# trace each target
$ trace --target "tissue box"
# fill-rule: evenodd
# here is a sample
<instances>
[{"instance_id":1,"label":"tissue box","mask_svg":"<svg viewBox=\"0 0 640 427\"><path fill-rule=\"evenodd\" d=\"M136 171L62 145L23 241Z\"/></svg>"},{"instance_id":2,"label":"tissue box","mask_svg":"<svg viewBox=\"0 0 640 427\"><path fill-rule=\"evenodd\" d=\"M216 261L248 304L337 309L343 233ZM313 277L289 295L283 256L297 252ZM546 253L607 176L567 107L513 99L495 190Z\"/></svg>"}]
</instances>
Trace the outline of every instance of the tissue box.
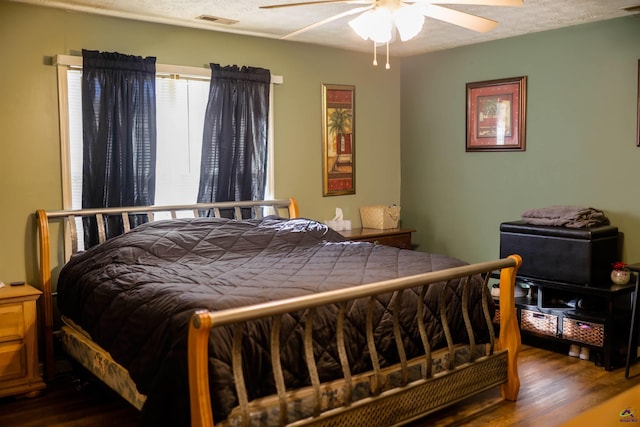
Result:
<instances>
[{"instance_id":1,"label":"tissue box","mask_svg":"<svg viewBox=\"0 0 640 427\"><path fill-rule=\"evenodd\" d=\"M392 228L397 228L400 214L400 206L388 206L380 205L378 206L366 206L360 208L360 214L363 228L385 229Z\"/></svg>"},{"instance_id":2,"label":"tissue box","mask_svg":"<svg viewBox=\"0 0 640 427\"><path fill-rule=\"evenodd\" d=\"M324 222L327 226L336 231L351 230L351 221L349 220L328 220Z\"/></svg>"}]
</instances>

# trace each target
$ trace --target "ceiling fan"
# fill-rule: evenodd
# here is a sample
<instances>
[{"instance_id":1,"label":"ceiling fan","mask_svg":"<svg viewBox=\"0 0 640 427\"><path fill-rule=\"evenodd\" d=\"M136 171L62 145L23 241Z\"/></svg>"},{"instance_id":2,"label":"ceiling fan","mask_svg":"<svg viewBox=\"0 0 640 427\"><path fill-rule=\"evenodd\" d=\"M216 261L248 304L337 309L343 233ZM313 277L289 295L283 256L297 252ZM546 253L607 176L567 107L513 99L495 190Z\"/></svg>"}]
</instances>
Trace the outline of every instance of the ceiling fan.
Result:
<instances>
[{"instance_id":1,"label":"ceiling fan","mask_svg":"<svg viewBox=\"0 0 640 427\"><path fill-rule=\"evenodd\" d=\"M374 43L374 65L378 65L375 58L376 44L387 43L387 58L388 56L388 43L394 39L396 30L403 42L415 37L421 30L426 16L479 32L487 32L496 27L498 22L468 13L455 10L438 4L452 4L498 6L523 6L523 0L311 0L313 1L259 6L263 9L267 9L337 3L344 3L364 6L356 7L314 23L282 36L281 39L287 39L339 19L349 16L359 14L348 23L364 40L371 39Z\"/></svg>"}]
</instances>

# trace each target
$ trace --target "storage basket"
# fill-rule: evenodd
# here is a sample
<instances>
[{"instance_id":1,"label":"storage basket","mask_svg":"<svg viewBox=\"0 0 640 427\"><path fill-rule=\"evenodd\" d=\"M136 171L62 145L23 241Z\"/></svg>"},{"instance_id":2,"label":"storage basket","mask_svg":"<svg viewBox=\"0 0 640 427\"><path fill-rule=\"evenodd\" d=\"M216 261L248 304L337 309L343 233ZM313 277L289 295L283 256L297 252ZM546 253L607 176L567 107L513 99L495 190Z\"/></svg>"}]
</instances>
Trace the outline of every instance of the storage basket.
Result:
<instances>
[{"instance_id":1,"label":"storage basket","mask_svg":"<svg viewBox=\"0 0 640 427\"><path fill-rule=\"evenodd\" d=\"M378 206L366 206L360 208L360 214L363 228L385 229L392 228L397 228L400 215L400 206L388 206L380 205Z\"/></svg>"},{"instance_id":2,"label":"storage basket","mask_svg":"<svg viewBox=\"0 0 640 427\"><path fill-rule=\"evenodd\" d=\"M585 321L578 320L566 317L563 317L562 326L562 338L565 339L592 345L602 347L604 343L604 325Z\"/></svg>"},{"instance_id":3,"label":"storage basket","mask_svg":"<svg viewBox=\"0 0 640 427\"><path fill-rule=\"evenodd\" d=\"M557 336L558 320L558 316L524 309L521 312L521 329L524 330L550 336Z\"/></svg>"},{"instance_id":4,"label":"storage basket","mask_svg":"<svg viewBox=\"0 0 640 427\"><path fill-rule=\"evenodd\" d=\"M495 324L499 325L500 323L500 310L496 308L495 313L492 321L494 325Z\"/></svg>"}]
</instances>

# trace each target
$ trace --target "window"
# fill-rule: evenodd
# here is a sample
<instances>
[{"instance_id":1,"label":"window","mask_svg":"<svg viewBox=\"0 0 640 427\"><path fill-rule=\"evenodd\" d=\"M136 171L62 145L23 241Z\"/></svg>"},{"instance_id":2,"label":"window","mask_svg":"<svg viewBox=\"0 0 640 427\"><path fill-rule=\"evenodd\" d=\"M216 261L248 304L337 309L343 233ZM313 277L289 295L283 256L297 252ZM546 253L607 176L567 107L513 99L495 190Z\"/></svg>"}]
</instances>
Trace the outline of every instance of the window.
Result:
<instances>
[{"instance_id":1,"label":"window","mask_svg":"<svg viewBox=\"0 0 640 427\"><path fill-rule=\"evenodd\" d=\"M156 78L157 132L157 168L155 204L160 205L184 204L195 203L198 191L200 171L200 162L205 111L207 104L209 88L209 81L200 79L170 78Z\"/></svg>"},{"instance_id":2,"label":"window","mask_svg":"<svg viewBox=\"0 0 640 427\"><path fill-rule=\"evenodd\" d=\"M156 90L157 124L157 171L155 204L160 205L189 204L196 202L199 183L201 146L204 122L204 115L207 103L210 79L208 69L172 66L157 64ZM82 57L58 56L58 73L63 185L63 203L65 209L78 209L82 207L82 113L81 82L82 74ZM270 96L269 142L266 198L273 197L273 133L272 96ZM282 77L272 76L271 95L273 95L273 83L281 83Z\"/></svg>"}]
</instances>

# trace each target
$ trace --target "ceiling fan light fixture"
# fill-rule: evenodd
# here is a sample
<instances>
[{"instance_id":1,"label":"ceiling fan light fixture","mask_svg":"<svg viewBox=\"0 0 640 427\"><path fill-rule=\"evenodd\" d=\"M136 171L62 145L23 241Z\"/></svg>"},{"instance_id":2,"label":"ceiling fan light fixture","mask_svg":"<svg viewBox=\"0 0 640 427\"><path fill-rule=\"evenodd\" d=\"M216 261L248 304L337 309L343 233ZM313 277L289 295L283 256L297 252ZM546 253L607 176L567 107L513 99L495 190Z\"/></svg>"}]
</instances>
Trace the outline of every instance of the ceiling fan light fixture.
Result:
<instances>
[{"instance_id":1,"label":"ceiling fan light fixture","mask_svg":"<svg viewBox=\"0 0 640 427\"><path fill-rule=\"evenodd\" d=\"M398 30L402 41L407 41L414 37L421 31L424 24L425 17L423 11L422 4L416 3L411 5L400 3L402 4L390 6L380 6L365 12L348 22L349 24L356 33L365 40L369 39L378 43L387 43L392 40L394 27Z\"/></svg>"},{"instance_id":2,"label":"ceiling fan light fixture","mask_svg":"<svg viewBox=\"0 0 640 427\"><path fill-rule=\"evenodd\" d=\"M425 16L449 23L478 32L487 32L499 25L496 21L453 9L446 6L441 6L437 4L459 4L497 6L522 6L525 0L310 0L310 1L290 3L266 6L260 8L275 8L330 3L345 3L364 4L365 6L353 8L285 35L280 38L285 39L344 17L358 15L348 23L351 27L363 40L373 40L374 56L373 64L377 66L376 49L378 44L387 44L387 61L386 68L389 68L389 45L395 38L396 30L399 34L401 41L407 41L417 36L424 26Z\"/></svg>"},{"instance_id":3,"label":"ceiling fan light fixture","mask_svg":"<svg viewBox=\"0 0 640 427\"><path fill-rule=\"evenodd\" d=\"M421 4L415 3L411 5L402 4L402 6L394 11L394 20L402 41L407 41L419 34L423 27L425 19L422 9Z\"/></svg>"},{"instance_id":4,"label":"ceiling fan light fixture","mask_svg":"<svg viewBox=\"0 0 640 427\"><path fill-rule=\"evenodd\" d=\"M349 22L349 24L356 33L365 40L370 39L378 43L385 43L391 40L392 36L393 21L393 16L389 8L379 7L363 13Z\"/></svg>"}]
</instances>

